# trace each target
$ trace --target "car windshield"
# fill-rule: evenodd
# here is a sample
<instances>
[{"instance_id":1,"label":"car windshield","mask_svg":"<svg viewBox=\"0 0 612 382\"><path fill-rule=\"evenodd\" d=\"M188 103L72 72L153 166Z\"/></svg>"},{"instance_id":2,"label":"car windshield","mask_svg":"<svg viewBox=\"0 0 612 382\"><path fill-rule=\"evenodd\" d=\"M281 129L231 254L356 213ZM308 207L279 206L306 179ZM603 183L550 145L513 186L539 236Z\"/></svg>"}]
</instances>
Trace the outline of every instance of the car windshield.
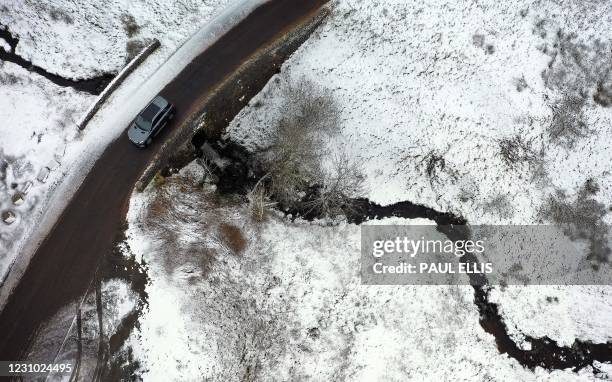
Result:
<instances>
[{"instance_id":1,"label":"car windshield","mask_svg":"<svg viewBox=\"0 0 612 382\"><path fill-rule=\"evenodd\" d=\"M159 110L158 106L154 104L149 104L147 108L140 113L136 118L136 124L140 129L145 130L150 130L152 126L152 121L155 116Z\"/></svg>"},{"instance_id":2,"label":"car windshield","mask_svg":"<svg viewBox=\"0 0 612 382\"><path fill-rule=\"evenodd\" d=\"M149 121L144 120L141 116L138 116L136 119L136 125L139 129L144 130L150 130L151 126L151 122Z\"/></svg>"}]
</instances>

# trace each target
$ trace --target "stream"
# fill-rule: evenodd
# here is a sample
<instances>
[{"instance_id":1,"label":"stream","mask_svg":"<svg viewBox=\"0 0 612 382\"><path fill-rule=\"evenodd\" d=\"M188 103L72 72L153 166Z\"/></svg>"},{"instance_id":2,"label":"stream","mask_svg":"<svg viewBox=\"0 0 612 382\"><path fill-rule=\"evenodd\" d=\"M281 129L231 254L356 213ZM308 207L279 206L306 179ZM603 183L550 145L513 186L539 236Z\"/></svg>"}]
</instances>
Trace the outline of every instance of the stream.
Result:
<instances>
[{"instance_id":1,"label":"stream","mask_svg":"<svg viewBox=\"0 0 612 382\"><path fill-rule=\"evenodd\" d=\"M529 336L524 336L524 342L530 345L527 350L519 346L511 337L497 304L489 301L490 286L485 275L471 273L470 283L474 291L474 303L478 309L480 318L479 322L484 331L494 336L499 352L515 359L523 366L532 370L539 366L550 371L568 369L578 371L588 366L593 367L595 374L599 372L594 362L612 362L612 342L598 344L587 341L576 340L571 346L562 346L548 337L537 338ZM363 198L353 200L356 207L348 214L347 219L350 223L360 224L366 221L394 217L411 219L422 218L434 221L438 225L438 230L452 240L466 240L469 236L469 227L466 219L448 212L441 212L429 207L408 201L403 201L383 206ZM242 167L238 174L248 174L249 154L242 148L232 143L226 144L216 147L222 156L232 158L231 170ZM220 172L218 190L224 194L243 193L255 184L255 180L244 177L225 177L224 172ZM294 218L298 216L307 220L313 220L319 217L311 214L303 215L297 210L285 210L284 212ZM473 255L464 255L460 260L466 263L477 262ZM196 140L194 144L201 144L201 140Z\"/></svg>"},{"instance_id":2,"label":"stream","mask_svg":"<svg viewBox=\"0 0 612 382\"><path fill-rule=\"evenodd\" d=\"M594 362L612 362L612 342L598 344L587 341L576 340L571 347L560 346L549 337L537 338L525 336L525 342L530 344L530 350L526 350L518 346L510 336L507 327L499 310L498 305L489 301L489 294L492 287L487 285L486 275L469 273L471 286L474 290L474 301L479 311L481 327L488 333L494 336L499 352L515 359L522 365L532 370L538 366L548 370L559 370L571 368L574 372L591 365L597 374L598 369L594 366ZM427 218L436 222L439 230L452 240L467 239L468 231L460 225L468 224L466 220L453 214L436 211L428 207L404 201L386 206L382 206L360 198L358 202L365 207L365 213L361 216L352 218L352 222L359 224L366 220L391 217L414 218ZM465 255L460 260L466 263L477 262L476 258L472 255Z\"/></svg>"},{"instance_id":3,"label":"stream","mask_svg":"<svg viewBox=\"0 0 612 382\"><path fill-rule=\"evenodd\" d=\"M65 78L55 74L51 73L27 60L15 53L20 39L14 36L6 26L0 24L0 38L4 39L10 46L10 53L0 47L0 60L6 62L10 62L20 66L27 70L38 74L57 85L64 87L70 87L76 90L88 93L94 95L99 95L115 76L115 73L106 73L99 76L88 79L76 80Z\"/></svg>"}]
</instances>

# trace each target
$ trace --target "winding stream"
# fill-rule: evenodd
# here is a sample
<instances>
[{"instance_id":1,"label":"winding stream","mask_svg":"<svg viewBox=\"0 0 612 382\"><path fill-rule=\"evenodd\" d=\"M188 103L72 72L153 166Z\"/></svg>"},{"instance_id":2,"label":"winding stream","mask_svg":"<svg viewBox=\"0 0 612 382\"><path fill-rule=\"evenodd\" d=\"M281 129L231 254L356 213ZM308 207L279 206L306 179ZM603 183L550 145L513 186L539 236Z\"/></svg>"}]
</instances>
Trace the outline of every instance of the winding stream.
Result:
<instances>
[{"instance_id":1,"label":"winding stream","mask_svg":"<svg viewBox=\"0 0 612 382\"><path fill-rule=\"evenodd\" d=\"M115 73L106 73L99 76L88 79L78 80L74 80L62 77L58 75L51 73L27 60L15 53L19 39L13 35L7 27L0 24L0 38L4 39L10 47L10 53L0 47L0 60L13 63L18 65L25 69L38 74L57 85L64 87L70 87L80 91L95 95L100 94L108 84L115 76Z\"/></svg>"},{"instance_id":2,"label":"winding stream","mask_svg":"<svg viewBox=\"0 0 612 382\"><path fill-rule=\"evenodd\" d=\"M525 336L524 341L530 345L529 351L521 347L512 339L502 316L498 305L489 301L490 287L484 274L469 274L471 286L474 290L474 302L478 309L480 317L479 322L484 331L494 336L499 352L515 359L522 365L533 370L536 366L549 370L571 369L576 372L590 365L597 372L599 371L593 362L612 362L612 342L599 344L586 341L577 340L570 346L562 346L548 337L538 338ZM467 220L451 213L438 211L429 207L408 201L403 201L385 206L380 205L365 199L354 200L356 206L347 217L348 221L355 224L360 224L366 221L391 217L396 217L412 219L423 218L434 221L440 231L452 240L460 240L469 237L469 229ZM248 154L243 148L230 143L223 148L217 147L223 156L231 158L233 163L231 168L247 167L250 162ZM240 193L255 182L244 178L241 185L232 177L228 185L222 185L218 189L225 193ZM467 263L475 262L473 255L465 255L460 260ZM318 217L310 215L300 217L310 220ZM284 211L295 216L299 211ZM226 179L222 173L220 174L221 184ZM244 169L238 173L245 174L249 172Z\"/></svg>"},{"instance_id":3,"label":"winding stream","mask_svg":"<svg viewBox=\"0 0 612 382\"><path fill-rule=\"evenodd\" d=\"M495 337L498 350L517 360L520 364L532 370L537 366L550 370L570 369L577 371L588 366L592 366L597 374L598 369L594 366L594 362L612 362L612 342L598 344L587 341L576 340L571 347L560 346L553 340L547 337L539 338L525 336L525 342L530 344L530 350L526 350L518 346L510 336L507 327L499 310L498 305L489 301L489 294L491 287L487 285L486 275L480 274L469 274L471 283L474 290L474 302L479 310L481 327L488 333ZM453 240L465 239L467 231L461 227L452 227L452 225L460 225L467 224L466 220L452 214L437 211L424 206L405 201L386 206L382 206L362 199L358 202L365 207L363 215L351 218L353 222L358 224L366 220L390 217L415 218L427 218L436 222L440 231ZM461 258L461 262L476 262L476 258L471 255L466 255Z\"/></svg>"}]
</instances>

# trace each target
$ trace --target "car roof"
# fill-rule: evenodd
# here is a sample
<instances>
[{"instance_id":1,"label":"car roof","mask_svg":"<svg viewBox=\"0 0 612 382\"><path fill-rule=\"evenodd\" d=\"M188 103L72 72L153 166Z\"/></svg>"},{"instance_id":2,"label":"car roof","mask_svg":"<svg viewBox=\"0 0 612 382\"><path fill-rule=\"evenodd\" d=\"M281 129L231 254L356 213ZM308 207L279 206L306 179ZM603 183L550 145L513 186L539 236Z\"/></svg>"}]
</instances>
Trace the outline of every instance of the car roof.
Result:
<instances>
[{"instance_id":1,"label":"car roof","mask_svg":"<svg viewBox=\"0 0 612 382\"><path fill-rule=\"evenodd\" d=\"M147 121L152 121L153 119L157 114L160 110L159 106L153 103L150 103L140 114L143 119Z\"/></svg>"},{"instance_id":2,"label":"car roof","mask_svg":"<svg viewBox=\"0 0 612 382\"><path fill-rule=\"evenodd\" d=\"M146 106L139 115L141 118L147 121L153 121L153 120L161 110L167 107L169 103L162 97L158 95Z\"/></svg>"}]
</instances>

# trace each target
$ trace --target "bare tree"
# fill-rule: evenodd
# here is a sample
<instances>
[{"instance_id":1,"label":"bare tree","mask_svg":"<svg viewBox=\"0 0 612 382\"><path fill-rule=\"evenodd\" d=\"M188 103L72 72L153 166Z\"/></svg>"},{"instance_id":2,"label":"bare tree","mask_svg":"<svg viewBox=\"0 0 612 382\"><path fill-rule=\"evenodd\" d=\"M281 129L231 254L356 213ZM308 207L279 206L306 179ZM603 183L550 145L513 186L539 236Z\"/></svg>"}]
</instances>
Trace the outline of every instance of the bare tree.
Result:
<instances>
[{"instance_id":1,"label":"bare tree","mask_svg":"<svg viewBox=\"0 0 612 382\"><path fill-rule=\"evenodd\" d=\"M338 130L339 123L337 106L331 94L326 90L309 81L303 80L289 81L282 90L285 101L281 107L284 116L278 121L272 134L270 147L264 154L264 166L270 178L265 180L270 197L284 207L293 207L320 215L337 216L349 203L349 199L355 197L361 191L363 180L360 170L345 154L341 154L334 160L330 169L324 168L323 163L328 154L328 142ZM265 199L262 189L258 188L250 195L256 205Z\"/></svg>"},{"instance_id":2,"label":"bare tree","mask_svg":"<svg viewBox=\"0 0 612 382\"><path fill-rule=\"evenodd\" d=\"M311 130L314 125L302 125L298 119L286 118L280 122L273 140L271 151L267 162L270 175L270 191L277 200L283 204L292 204L301 199L300 193L316 182L320 173L321 145L315 134Z\"/></svg>"},{"instance_id":3,"label":"bare tree","mask_svg":"<svg viewBox=\"0 0 612 382\"><path fill-rule=\"evenodd\" d=\"M319 215L326 216L335 217L345 213L355 212L355 206L354 199L362 195L363 191L364 178L360 167L355 162L351 161L344 152L335 157L331 169L324 171L321 176L322 184L313 197L303 203L308 212L315 212Z\"/></svg>"}]
</instances>

